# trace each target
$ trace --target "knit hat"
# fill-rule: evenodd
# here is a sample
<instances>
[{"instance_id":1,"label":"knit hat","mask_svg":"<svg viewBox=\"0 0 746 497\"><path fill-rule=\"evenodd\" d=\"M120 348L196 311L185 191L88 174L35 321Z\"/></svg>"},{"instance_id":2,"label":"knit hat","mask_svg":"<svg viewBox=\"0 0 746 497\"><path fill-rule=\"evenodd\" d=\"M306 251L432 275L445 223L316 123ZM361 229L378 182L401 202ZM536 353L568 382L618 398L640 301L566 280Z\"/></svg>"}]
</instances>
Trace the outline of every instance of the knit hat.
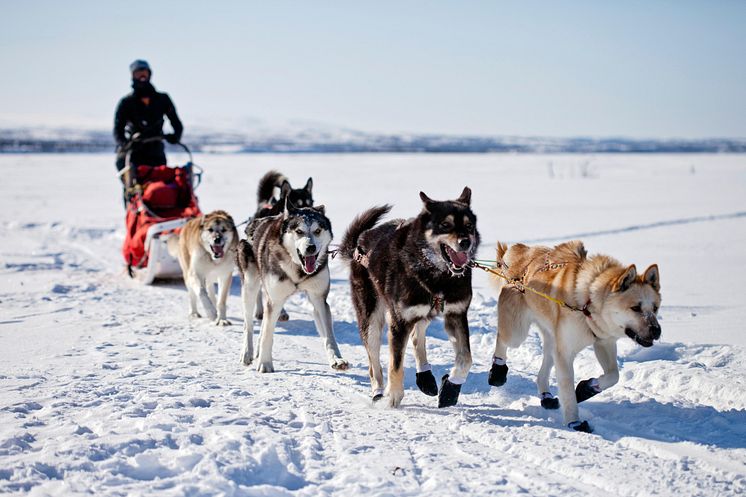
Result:
<instances>
[{"instance_id":1,"label":"knit hat","mask_svg":"<svg viewBox=\"0 0 746 497\"><path fill-rule=\"evenodd\" d=\"M129 68L131 73L134 73L135 71L142 70L148 70L151 74L152 76L152 71L147 61L140 59L136 60L130 64Z\"/></svg>"}]
</instances>

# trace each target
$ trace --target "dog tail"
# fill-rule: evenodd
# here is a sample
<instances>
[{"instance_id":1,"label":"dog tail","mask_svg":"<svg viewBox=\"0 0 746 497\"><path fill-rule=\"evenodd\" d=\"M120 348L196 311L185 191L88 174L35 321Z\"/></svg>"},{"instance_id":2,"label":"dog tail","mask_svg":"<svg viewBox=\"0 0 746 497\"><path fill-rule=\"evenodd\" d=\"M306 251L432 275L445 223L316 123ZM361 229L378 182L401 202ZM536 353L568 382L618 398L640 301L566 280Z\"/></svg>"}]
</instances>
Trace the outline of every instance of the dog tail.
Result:
<instances>
[{"instance_id":1,"label":"dog tail","mask_svg":"<svg viewBox=\"0 0 746 497\"><path fill-rule=\"evenodd\" d=\"M390 211L392 205L385 205L374 207L358 215L351 223L344 235L339 250L339 254L346 260L352 260L354 252L358 244L358 239L362 233L372 228L379 222L380 218Z\"/></svg>"},{"instance_id":2,"label":"dog tail","mask_svg":"<svg viewBox=\"0 0 746 497\"><path fill-rule=\"evenodd\" d=\"M270 170L259 181L257 192L257 204L260 205L268 202L273 198L275 188L280 188L287 179L282 173L274 170Z\"/></svg>"}]
</instances>

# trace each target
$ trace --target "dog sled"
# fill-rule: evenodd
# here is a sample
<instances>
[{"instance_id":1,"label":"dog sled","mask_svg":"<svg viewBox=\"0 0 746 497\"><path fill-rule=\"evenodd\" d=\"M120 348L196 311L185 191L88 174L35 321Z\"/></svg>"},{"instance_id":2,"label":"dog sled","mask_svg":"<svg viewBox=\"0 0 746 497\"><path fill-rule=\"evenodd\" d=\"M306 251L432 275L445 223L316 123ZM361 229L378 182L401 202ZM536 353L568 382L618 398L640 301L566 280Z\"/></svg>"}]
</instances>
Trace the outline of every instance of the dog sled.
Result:
<instances>
[{"instance_id":1,"label":"dog sled","mask_svg":"<svg viewBox=\"0 0 746 497\"><path fill-rule=\"evenodd\" d=\"M173 166L163 165L153 166L133 164L131 158L133 148L146 143L163 139L163 137L140 139L136 136L125 147L125 164L119 175L123 182L126 211L126 232L122 252L129 276L139 280L145 284L151 284L157 279L174 279L183 276L177 259L169 253L167 243L169 238L178 234L181 228L188 220L201 214L195 191L201 181L202 169L193 163L192 154L186 145L178 143L188 156L188 162L182 166Z\"/></svg>"}]
</instances>

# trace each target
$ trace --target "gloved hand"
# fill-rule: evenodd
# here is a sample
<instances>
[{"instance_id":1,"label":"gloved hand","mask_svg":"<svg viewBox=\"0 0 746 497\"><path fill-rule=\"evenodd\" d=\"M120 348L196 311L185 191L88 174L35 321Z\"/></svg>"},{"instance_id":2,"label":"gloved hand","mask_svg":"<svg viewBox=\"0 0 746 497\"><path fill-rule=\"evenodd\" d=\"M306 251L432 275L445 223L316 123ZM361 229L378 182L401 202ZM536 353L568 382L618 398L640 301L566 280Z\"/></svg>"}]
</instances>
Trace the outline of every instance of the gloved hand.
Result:
<instances>
[{"instance_id":1,"label":"gloved hand","mask_svg":"<svg viewBox=\"0 0 746 497\"><path fill-rule=\"evenodd\" d=\"M168 134L164 135L165 140L169 143L171 144L175 144L179 143L179 136L178 138L176 134L170 133L172 134Z\"/></svg>"}]
</instances>

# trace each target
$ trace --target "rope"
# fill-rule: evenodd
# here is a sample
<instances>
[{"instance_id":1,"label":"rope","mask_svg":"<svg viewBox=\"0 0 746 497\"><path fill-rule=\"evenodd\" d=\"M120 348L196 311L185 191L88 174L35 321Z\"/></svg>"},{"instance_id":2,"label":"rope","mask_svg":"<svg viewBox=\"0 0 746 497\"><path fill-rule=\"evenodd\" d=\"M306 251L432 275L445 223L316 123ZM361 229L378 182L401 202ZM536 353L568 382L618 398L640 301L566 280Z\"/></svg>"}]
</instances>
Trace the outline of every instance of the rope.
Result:
<instances>
[{"instance_id":1,"label":"rope","mask_svg":"<svg viewBox=\"0 0 746 497\"><path fill-rule=\"evenodd\" d=\"M472 264L472 265L489 273L498 276L514 286L523 293L527 290L534 294L551 301L562 307L578 312L583 313L586 317L590 318L591 314L588 308L590 302L581 308L573 306L562 300L556 298L525 285L524 283L516 279L509 278L503 273L498 270L499 265L496 267L487 266L476 260Z\"/></svg>"}]
</instances>

